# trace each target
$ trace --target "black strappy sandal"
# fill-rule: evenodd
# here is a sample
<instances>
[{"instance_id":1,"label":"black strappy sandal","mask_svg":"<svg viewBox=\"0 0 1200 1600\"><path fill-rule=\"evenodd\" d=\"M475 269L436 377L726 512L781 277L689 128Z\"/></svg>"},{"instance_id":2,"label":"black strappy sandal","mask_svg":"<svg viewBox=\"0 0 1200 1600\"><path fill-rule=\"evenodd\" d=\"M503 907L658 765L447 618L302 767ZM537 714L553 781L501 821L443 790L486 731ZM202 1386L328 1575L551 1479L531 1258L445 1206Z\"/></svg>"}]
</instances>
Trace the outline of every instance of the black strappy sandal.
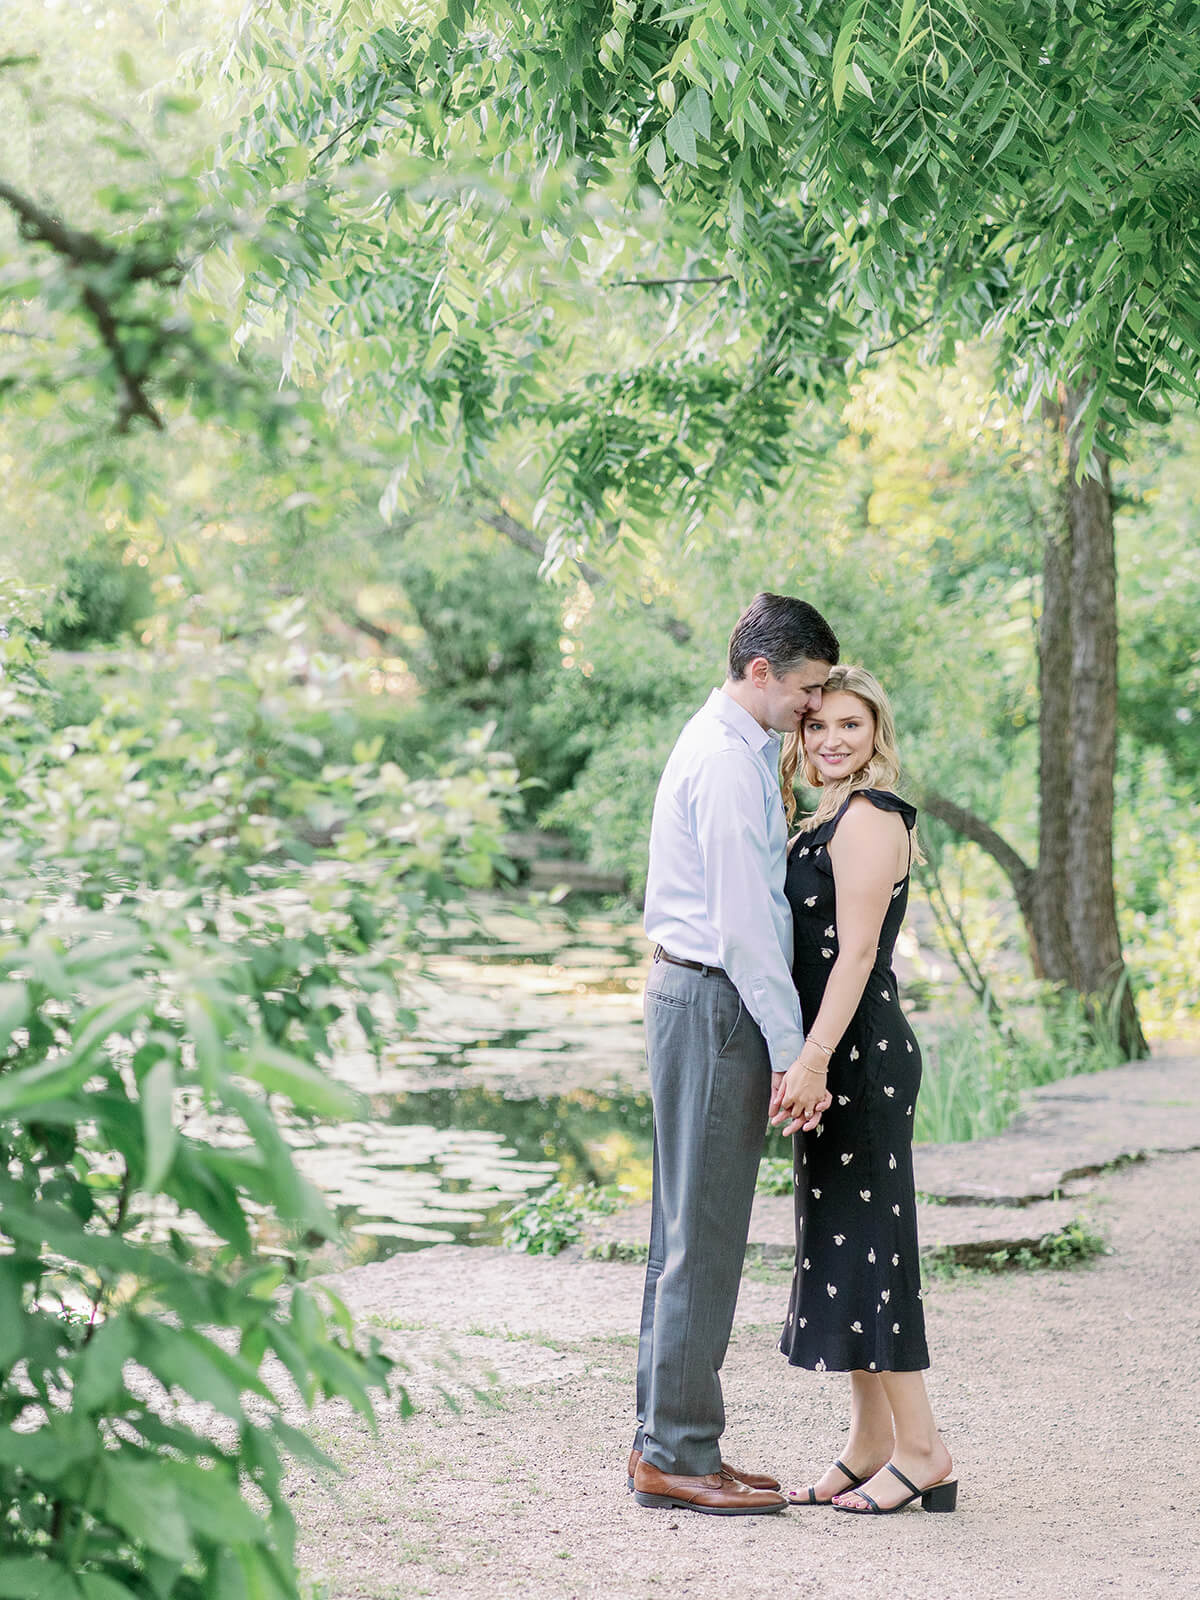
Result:
<instances>
[{"instance_id":1,"label":"black strappy sandal","mask_svg":"<svg viewBox=\"0 0 1200 1600\"><path fill-rule=\"evenodd\" d=\"M817 1499L814 1486L809 1486L805 1491L788 1491L786 1496L789 1505L798 1507L813 1506L829 1506L834 1503L832 1497L827 1500ZM847 1493L855 1490L872 1475L855 1476L840 1459L832 1465L850 1480L847 1488L834 1493Z\"/></svg>"},{"instance_id":2,"label":"black strappy sandal","mask_svg":"<svg viewBox=\"0 0 1200 1600\"><path fill-rule=\"evenodd\" d=\"M885 1468L899 1479L912 1493L895 1506L880 1507L872 1497L859 1490L857 1486L838 1492L843 1494L857 1491L867 1503L868 1508L844 1506L832 1502L838 1510L853 1514L870 1515L885 1515L900 1511L919 1498L923 1510L930 1512L953 1512L957 1506L957 1479L945 1480L922 1490L889 1461Z\"/></svg>"}]
</instances>

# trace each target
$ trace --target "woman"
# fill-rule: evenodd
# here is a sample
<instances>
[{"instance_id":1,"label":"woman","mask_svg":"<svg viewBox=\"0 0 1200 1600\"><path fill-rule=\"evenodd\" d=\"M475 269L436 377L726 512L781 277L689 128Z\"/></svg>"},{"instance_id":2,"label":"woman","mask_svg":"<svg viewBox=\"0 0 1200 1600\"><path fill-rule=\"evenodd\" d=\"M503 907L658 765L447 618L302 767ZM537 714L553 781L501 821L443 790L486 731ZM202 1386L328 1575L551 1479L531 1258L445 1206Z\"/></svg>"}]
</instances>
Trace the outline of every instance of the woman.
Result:
<instances>
[{"instance_id":1,"label":"woman","mask_svg":"<svg viewBox=\"0 0 1200 1600\"><path fill-rule=\"evenodd\" d=\"M914 838L915 809L890 790L899 775L893 718L886 695L876 680L859 666L834 667L820 706L785 743L782 769L785 807L791 822L796 808L792 785L798 764L804 781L820 791L820 803L792 840L785 885L795 924L793 973L807 1027L805 1049L775 1091L771 1121L794 1139L797 1260L781 1348L794 1366L851 1373L850 1433L840 1459L809 1488L788 1494L793 1505L827 1505L858 1514L888 1514L920 1498L925 1510L954 1510L957 1495L950 1456L937 1431L921 1373L929 1365L921 1297L910 1140L922 1059L899 1002L890 960L907 901L908 873L920 854ZM793 1111L826 1082L833 1101L816 1129L806 1135Z\"/></svg>"}]
</instances>

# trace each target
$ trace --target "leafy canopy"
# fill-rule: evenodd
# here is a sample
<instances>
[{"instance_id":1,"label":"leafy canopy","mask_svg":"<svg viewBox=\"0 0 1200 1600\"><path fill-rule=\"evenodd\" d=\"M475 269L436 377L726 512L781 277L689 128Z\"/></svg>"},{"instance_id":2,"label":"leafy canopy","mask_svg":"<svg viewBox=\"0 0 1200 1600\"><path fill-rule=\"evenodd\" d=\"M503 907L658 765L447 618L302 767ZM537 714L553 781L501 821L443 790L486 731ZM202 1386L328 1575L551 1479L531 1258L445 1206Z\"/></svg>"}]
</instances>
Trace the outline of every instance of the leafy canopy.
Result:
<instances>
[{"instance_id":1,"label":"leafy canopy","mask_svg":"<svg viewBox=\"0 0 1200 1600\"><path fill-rule=\"evenodd\" d=\"M247 6L235 41L196 63L216 83L237 82L244 118L213 170L235 178L290 238L287 250L230 251L204 268L222 299L279 343L286 372L319 374L331 405L357 407L402 430L389 510L419 481L431 454L451 449L468 474L500 431L525 426L540 443L546 491L540 509L552 536L699 516L718 499L779 481L797 405L883 346L921 330L934 353L966 334L992 333L1004 382L1031 405L1059 381L1083 392L1083 456L1099 427L1119 431L1196 392L1193 352L1200 337L1200 280L1192 216L1200 173L1200 5L999 0L926 6L831 0L801 8L778 1L448 0L396 9L373 0ZM632 318L648 335L617 369L589 337ZM690 320L714 290L721 315Z\"/></svg>"}]
</instances>

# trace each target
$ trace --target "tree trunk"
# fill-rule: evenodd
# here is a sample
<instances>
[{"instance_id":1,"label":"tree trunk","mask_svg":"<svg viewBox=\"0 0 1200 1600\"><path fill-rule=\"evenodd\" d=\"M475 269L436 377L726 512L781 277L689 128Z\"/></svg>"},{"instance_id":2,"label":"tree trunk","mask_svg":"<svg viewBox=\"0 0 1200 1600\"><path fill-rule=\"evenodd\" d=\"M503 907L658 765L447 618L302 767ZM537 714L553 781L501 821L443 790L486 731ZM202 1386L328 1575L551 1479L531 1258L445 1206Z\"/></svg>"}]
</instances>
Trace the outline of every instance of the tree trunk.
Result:
<instances>
[{"instance_id":1,"label":"tree trunk","mask_svg":"<svg viewBox=\"0 0 1200 1600\"><path fill-rule=\"evenodd\" d=\"M1061 731L1061 744L1068 751L1070 792L1066 860L1066 919L1070 940L1074 988L1107 1004L1120 987L1116 1026L1122 1048L1129 1057L1146 1055L1147 1047L1124 966L1117 921L1113 873L1113 827L1117 708L1117 624L1116 573L1109 457L1096 450L1096 475L1077 479L1078 459L1073 425L1083 398L1074 391L1066 393L1064 408L1068 442L1067 519L1070 547L1070 718ZM1040 775L1044 793L1049 772L1044 764ZM1057 733L1053 726L1048 731L1052 744Z\"/></svg>"},{"instance_id":2,"label":"tree trunk","mask_svg":"<svg viewBox=\"0 0 1200 1600\"><path fill-rule=\"evenodd\" d=\"M1117 609L1111 485L1108 458L1097 452L1097 474L1076 482L1078 457L1072 430L1083 396L1065 390L1049 414L1062 436L1062 518L1044 540L1042 607L1038 632L1039 694L1039 848L1036 866L1030 867L990 825L943 796L927 790L920 798L924 808L984 850L1009 877L1026 930L1035 974L1082 995L1101 1019L1119 993L1113 1021L1121 1049L1129 1059L1146 1056L1148 1049L1124 965L1117 922L1112 860L1117 702Z\"/></svg>"},{"instance_id":3,"label":"tree trunk","mask_svg":"<svg viewBox=\"0 0 1200 1600\"><path fill-rule=\"evenodd\" d=\"M1081 977L1075 966L1067 914L1068 839L1071 808L1071 782L1066 733L1070 726L1072 638L1071 587L1071 525L1065 502L1061 523L1047 525L1043 545L1042 605L1038 628L1039 707L1039 830L1038 863L1032 892L1031 959L1036 977L1080 988ZM1055 407L1052 419L1061 428L1061 412Z\"/></svg>"}]
</instances>

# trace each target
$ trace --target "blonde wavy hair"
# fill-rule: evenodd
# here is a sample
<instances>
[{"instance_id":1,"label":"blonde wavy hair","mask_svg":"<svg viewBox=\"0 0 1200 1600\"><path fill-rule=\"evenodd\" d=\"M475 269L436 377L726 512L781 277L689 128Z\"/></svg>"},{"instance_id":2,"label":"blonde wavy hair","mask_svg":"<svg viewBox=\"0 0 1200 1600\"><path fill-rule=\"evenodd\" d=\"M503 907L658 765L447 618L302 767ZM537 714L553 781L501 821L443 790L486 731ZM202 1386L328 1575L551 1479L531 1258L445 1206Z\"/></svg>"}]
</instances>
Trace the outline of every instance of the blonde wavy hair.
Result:
<instances>
[{"instance_id":1,"label":"blonde wavy hair","mask_svg":"<svg viewBox=\"0 0 1200 1600\"><path fill-rule=\"evenodd\" d=\"M846 692L860 699L871 715L874 726L873 752L867 763L843 780L827 784L805 754L803 736L807 713L798 733L786 735L782 748L780 778L784 805L789 825L793 823L798 808L794 788L797 772L805 785L821 792L815 811L803 816L796 829L801 832L811 831L837 814L847 798L864 789L895 790L901 771L894 718L887 694L876 678L860 665L835 665L824 685L825 693ZM924 860L914 829L912 833L912 860L915 865Z\"/></svg>"}]
</instances>

